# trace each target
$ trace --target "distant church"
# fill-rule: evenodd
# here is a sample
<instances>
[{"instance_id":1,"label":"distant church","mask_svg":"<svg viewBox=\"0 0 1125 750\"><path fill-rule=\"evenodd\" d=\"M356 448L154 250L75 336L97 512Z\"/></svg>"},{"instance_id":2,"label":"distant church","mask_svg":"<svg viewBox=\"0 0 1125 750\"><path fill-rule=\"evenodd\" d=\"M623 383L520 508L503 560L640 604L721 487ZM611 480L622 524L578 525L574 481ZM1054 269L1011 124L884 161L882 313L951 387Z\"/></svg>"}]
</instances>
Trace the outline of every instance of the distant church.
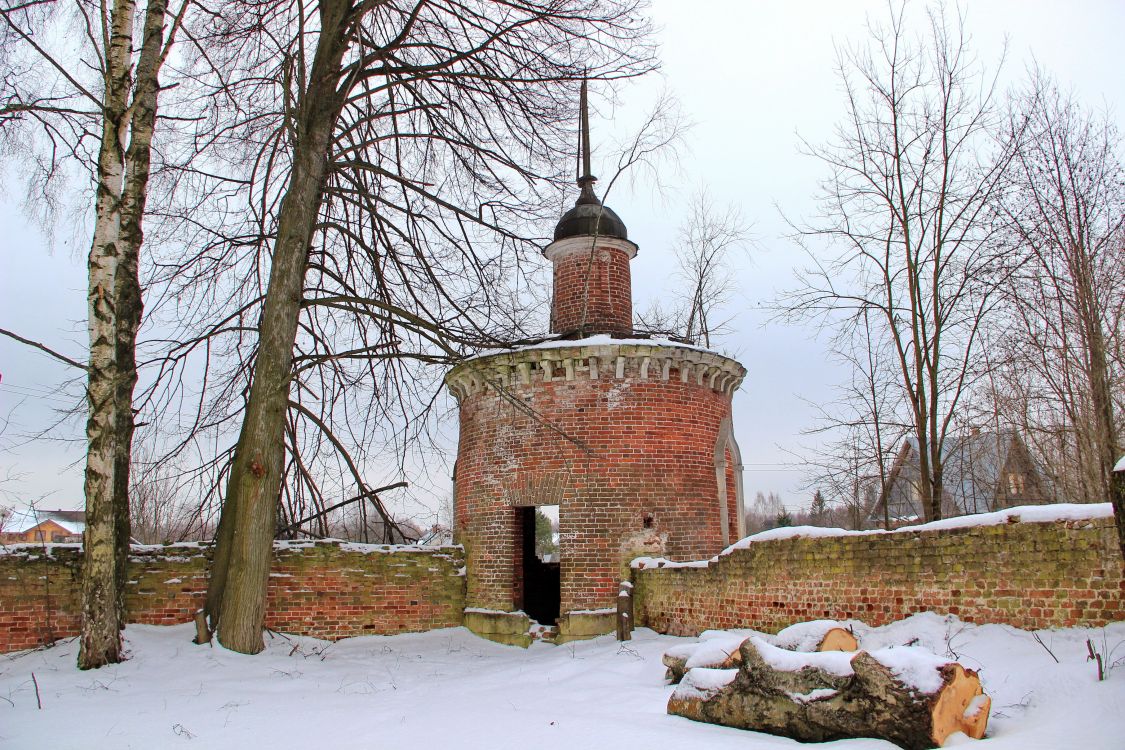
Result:
<instances>
[{"instance_id":1,"label":"distant church","mask_svg":"<svg viewBox=\"0 0 1125 750\"><path fill-rule=\"evenodd\" d=\"M560 641L612 632L619 582L629 578L629 562L641 554L687 560L711 557L744 534L741 462L731 423L732 396L747 373L738 362L706 349L638 335L633 330L630 265L638 251L621 219L597 198L590 169L588 117L583 86L581 134L583 166L576 205L562 216L544 253L554 265L551 339L539 344L469 359L451 370L445 381L460 404L460 436L454 481L455 539L467 552L467 626L499 641L525 643L528 618L547 626L556 625ZM535 507L558 505L559 562L544 562L535 553Z\"/></svg>"}]
</instances>

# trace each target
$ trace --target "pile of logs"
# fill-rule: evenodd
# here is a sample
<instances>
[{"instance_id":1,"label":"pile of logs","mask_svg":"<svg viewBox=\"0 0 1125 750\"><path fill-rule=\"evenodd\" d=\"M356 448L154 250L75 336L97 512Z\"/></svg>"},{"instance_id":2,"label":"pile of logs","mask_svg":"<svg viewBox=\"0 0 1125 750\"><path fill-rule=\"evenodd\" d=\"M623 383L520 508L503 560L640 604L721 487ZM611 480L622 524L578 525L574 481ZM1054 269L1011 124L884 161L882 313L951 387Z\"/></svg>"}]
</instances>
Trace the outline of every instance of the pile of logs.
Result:
<instances>
[{"instance_id":1,"label":"pile of logs","mask_svg":"<svg viewBox=\"0 0 1125 750\"><path fill-rule=\"evenodd\" d=\"M672 681L679 684L668 704L669 713L701 721L781 735L808 742L867 737L886 739L908 750L939 747L956 731L978 739L985 734L991 701L984 695L976 673L919 647L909 646L858 652L858 641L850 629L828 620L800 625L797 631L772 637L712 634L699 643L670 650L663 659Z\"/></svg>"}]
</instances>

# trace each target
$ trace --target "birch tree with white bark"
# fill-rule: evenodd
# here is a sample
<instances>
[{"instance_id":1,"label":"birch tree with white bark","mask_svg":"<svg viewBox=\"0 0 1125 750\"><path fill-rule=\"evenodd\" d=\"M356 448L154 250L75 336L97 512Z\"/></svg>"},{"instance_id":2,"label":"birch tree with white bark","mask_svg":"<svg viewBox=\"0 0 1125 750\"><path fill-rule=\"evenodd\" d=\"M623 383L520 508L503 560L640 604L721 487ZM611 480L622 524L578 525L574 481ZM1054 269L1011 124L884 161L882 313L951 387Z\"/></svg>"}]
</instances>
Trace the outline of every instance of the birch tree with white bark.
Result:
<instances>
[{"instance_id":1,"label":"birch tree with white bark","mask_svg":"<svg viewBox=\"0 0 1125 750\"><path fill-rule=\"evenodd\" d=\"M171 15L166 0L66 3L43 0L0 7L0 34L7 49L3 59L5 104L0 110L0 127L8 142L31 130L41 155L33 172L45 189L68 166L66 159L89 160L94 190L93 237L88 258L87 322L89 347L87 364L87 457L84 489L86 504L79 667L94 668L121 660L120 630L124 624L124 588L129 538L129 471L134 422L132 396L136 381L135 344L143 307L138 273L160 84L159 76L188 3L184 0ZM88 42L75 57L68 30ZM94 71L89 80L77 70Z\"/></svg>"}]
</instances>

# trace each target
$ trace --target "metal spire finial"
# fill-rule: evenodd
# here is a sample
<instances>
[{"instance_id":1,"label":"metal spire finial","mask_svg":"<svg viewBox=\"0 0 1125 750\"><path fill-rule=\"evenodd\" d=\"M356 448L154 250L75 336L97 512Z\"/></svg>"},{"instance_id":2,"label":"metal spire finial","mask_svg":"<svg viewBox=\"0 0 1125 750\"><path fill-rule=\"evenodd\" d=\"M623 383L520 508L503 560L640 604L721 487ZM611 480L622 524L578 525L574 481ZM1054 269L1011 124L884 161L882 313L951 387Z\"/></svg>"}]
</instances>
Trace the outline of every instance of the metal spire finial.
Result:
<instances>
[{"instance_id":1,"label":"metal spire finial","mask_svg":"<svg viewBox=\"0 0 1125 750\"><path fill-rule=\"evenodd\" d=\"M593 185L596 179L591 173L591 152L589 138L589 122L587 92L587 79L583 78L580 89L580 125L579 138L580 172L577 177L577 184L581 192L575 205L590 204L601 204L593 190Z\"/></svg>"}]
</instances>

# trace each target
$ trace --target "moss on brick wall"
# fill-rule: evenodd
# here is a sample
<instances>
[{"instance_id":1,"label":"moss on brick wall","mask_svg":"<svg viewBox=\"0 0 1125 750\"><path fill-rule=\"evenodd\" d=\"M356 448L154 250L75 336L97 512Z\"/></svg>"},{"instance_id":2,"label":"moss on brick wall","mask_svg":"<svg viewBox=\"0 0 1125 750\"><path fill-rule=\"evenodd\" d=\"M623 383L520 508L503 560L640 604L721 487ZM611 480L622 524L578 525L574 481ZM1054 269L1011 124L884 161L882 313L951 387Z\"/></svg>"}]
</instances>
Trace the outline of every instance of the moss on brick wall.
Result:
<instances>
[{"instance_id":1,"label":"moss on brick wall","mask_svg":"<svg viewBox=\"0 0 1125 750\"><path fill-rule=\"evenodd\" d=\"M661 632L688 635L709 628L749 627L772 632L804 620L855 618L876 626L925 610L953 614L966 621L1004 623L1027 629L1061 626L1098 626L1125 619L1125 583L1112 518L1046 523L1015 523L935 531L758 541L719 558L705 567L668 567L635 570L637 622Z\"/></svg>"},{"instance_id":2,"label":"moss on brick wall","mask_svg":"<svg viewBox=\"0 0 1125 750\"><path fill-rule=\"evenodd\" d=\"M336 542L278 543L269 586L266 626L276 630L331 639L357 635L409 632L460 625L464 600L463 551L458 547L426 548L344 544ZM0 556L0 653L29 648L78 634L81 549L78 545L27 546L4 548ZM130 622L149 624L188 623L205 599L210 551L208 545L171 545L162 547L135 547L131 554L126 598Z\"/></svg>"},{"instance_id":3,"label":"moss on brick wall","mask_svg":"<svg viewBox=\"0 0 1125 750\"><path fill-rule=\"evenodd\" d=\"M7 548L10 552L0 555L0 653L34 647L77 634L79 622L79 579L81 552L76 545L50 545Z\"/></svg>"},{"instance_id":4,"label":"moss on brick wall","mask_svg":"<svg viewBox=\"0 0 1125 750\"><path fill-rule=\"evenodd\" d=\"M266 625L277 630L331 639L357 635L414 632L460 625L464 603L463 553L459 547L448 547L435 550L326 543L290 545L277 551L270 581Z\"/></svg>"}]
</instances>

